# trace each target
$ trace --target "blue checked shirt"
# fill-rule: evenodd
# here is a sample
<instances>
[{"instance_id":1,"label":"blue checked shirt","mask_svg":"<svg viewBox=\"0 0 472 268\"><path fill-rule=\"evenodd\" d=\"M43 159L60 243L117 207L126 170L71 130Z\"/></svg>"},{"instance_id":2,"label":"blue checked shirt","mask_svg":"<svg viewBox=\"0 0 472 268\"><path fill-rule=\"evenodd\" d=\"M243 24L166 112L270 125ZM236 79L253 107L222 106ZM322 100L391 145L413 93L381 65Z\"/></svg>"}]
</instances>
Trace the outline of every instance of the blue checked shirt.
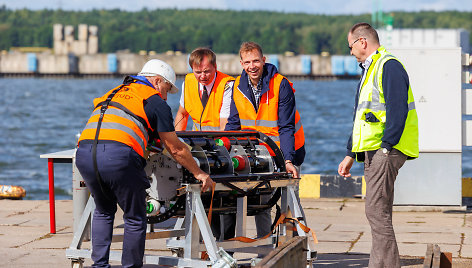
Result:
<instances>
[{"instance_id":1,"label":"blue checked shirt","mask_svg":"<svg viewBox=\"0 0 472 268\"><path fill-rule=\"evenodd\" d=\"M251 86L255 99L255 107L257 112L259 105L261 97L262 87L262 79L259 79L257 86L258 87L254 87L248 75L248 81L250 86Z\"/></svg>"}]
</instances>

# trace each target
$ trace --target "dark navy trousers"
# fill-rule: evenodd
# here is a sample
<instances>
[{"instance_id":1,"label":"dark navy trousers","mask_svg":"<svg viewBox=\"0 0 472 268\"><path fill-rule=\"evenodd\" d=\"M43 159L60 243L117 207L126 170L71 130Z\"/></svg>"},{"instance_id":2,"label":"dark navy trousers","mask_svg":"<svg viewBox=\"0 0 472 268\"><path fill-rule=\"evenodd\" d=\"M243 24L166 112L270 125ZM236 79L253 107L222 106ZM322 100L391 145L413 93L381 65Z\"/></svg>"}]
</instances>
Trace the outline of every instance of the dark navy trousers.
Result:
<instances>
[{"instance_id":1,"label":"dark navy trousers","mask_svg":"<svg viewBox=\"0 0 472 268\"><path fill-rule=\"evenodd\" d=\"M114 219L118 204L124 213L124 237L122 253L122 267L142 267L145 244L146 226L146 194L145 189L151 186L143 169L147 162L129 146L118 143L97 144L97 164L103 183L104 187L109 187L109 199L104 195L97 181L92 158L92 144L81 142L76 153L76 165L93 197L96 205L92 222L92 259L94 263L91 267L110 267L109 260L110 247L112 239Z\"/></svg>"}]
</instances>

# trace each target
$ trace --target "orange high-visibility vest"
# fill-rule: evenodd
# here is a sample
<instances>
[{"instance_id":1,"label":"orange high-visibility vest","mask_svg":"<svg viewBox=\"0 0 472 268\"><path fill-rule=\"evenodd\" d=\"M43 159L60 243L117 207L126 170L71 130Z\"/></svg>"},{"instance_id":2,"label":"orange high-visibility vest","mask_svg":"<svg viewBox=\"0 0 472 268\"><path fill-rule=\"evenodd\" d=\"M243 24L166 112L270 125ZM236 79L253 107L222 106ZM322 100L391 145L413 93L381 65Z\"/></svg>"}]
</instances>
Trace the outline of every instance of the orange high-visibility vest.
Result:
<instances>
[{"instance_id":1,"label":"orange high-visibility vest","mask_svg":"<svg viewBox=\"0 0 472 268\"><path fill-rule=\"evenodd\" d=\"M249 129L258 131L264 133L274 140L280 148L280 141L278 129L278 108L280 84L285 77L277 73L271 78L269 85L270 90L262 95L257 113L256 112L252 103L239 89L240 76L237 77L233 87L233 96L236 107L238 111L241 124L241 129ZM298 111L296 109L295 118L295 150L300 148L305 144L304 132ZM293 84L289 81L293 91Z\"/></svg>"},{"instance_id":2,"label":"orange high-visibility vest","mask_svg":"<svg viewBox=\"0 0 472 268\"><path fill-rule=\"evenodd\" d=\"M225 89L227 82L234 80L234 78L221 72L217 71L214 85L205 108L203 107L199 92L199 84L194 74L192 73L186 74L185 83L184 107L191 117L194 123L194 130L215 131L220 131L220 112L222 105Z\"/></svg>"},{"instance_id":3,"label":"orange high-visibility vest","mask_svg":"<svg viewBox=\"0 0 472 268\"><path fill-rule=\"evenodd\" d=\"M146 85L135 83L128 85L124 85L122 89L118 91L112 99L104 115L102 124L100 130L98 140L105 140L116 141L127 145L134 149L138 154L144 157L144 153L146 148L149 137L149 133L153 131L144 110L143 101L158 93L154 88ZM83 131L79 139L79 142L83 140L94 140L96 135L97 123L99 119L101 105L116 88L111 90L101 97L94 100L94 110Z\"/></svg>"}]
</instances>

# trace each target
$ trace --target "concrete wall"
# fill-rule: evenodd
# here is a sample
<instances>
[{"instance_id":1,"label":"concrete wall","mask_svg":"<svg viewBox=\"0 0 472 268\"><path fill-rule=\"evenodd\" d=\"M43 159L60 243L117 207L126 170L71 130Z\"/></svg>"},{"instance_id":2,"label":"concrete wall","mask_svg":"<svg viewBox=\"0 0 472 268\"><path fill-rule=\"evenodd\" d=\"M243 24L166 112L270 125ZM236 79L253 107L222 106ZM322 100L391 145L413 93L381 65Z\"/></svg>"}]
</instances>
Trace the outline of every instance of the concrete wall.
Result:
<instances>
[{"instance_id":1,"label":"concrete wall","mask_svg":"<svg viewBox=\"0 0 472 268\"><path fill-rule=\"evenodd\" d=\"M0 73L27 73L50 74L73 74L78 72L77 65L78 67L78 62L77 57L68 55L54 55L46 53L40 53L36 54L32 53L13 53L9 54L1 55L0 60ZM37 62L32 65L32 60Z\"/></svg>"},{"instance_id":2,"label":"concrete wall","mask_svg":"<svg viewBox=\"0 0 472 268\"><path fill-rule=\"evenodd\" d=\"M282 56L278 56L279 67L279 72L286 75L292 75L303 74L302 70L301 57L302 56L284 56L280 55Z\"/></svg>"},{"instance_id":3,"label":"concrete wall","mask_svg":"<svg viewBox=\"0 0 472 268\"><path fill-rule=\"evenodd\" d=\"M73 74L78 72L78 61L77 57L70 55L62 55L42 54L38 54L38 73L47 74Z\"/></svg>"},{"instance_id":4,"label":"concrete wall","mask_svg":"<svg viewBox=\"0 0 472 268\"><path fill-rule=\"evenodd\" d=\"M128 53L117 53L118 65L118 73L123 74L136 74L140 71L142 67L146 62L147 61L146 56Z\"/></svg>"},{"instance_id":5,"label":"concrete wall","mask_svg":"<svg viewBox=\"0 0 472 268\"><path fill-rule=\"evenodd\" d=\"M106 74L110 73L110 70L108 64L107 54L98 54L96 55L85 55L81 56L79 61L78 62L78 71L79 73L88 74Z\"/></svg>"},{"instance_id":6,"label":"concrete wall","mask_svg":"<svg viewBox=\"0 0 472 268\"><path fill-rule=\"evenodd\" d=\"M72 54L57 55L46 53L9 53L0 56L0 73L13 73L64 74L115 74L119 75L124 74L135 74L139 72L144 64L150 59L160 59L170 64L178 75L184 75L192 70L188 64L188 54L166 54L144 55L129 53L117 53L107 54L101 53L92 55L88 54L76 56ZM285 56L281 55L270 55L270 60L274 61L278 64L280 73L289 76L328 76L333 75L330 56L310 55ZM233 54L217 54L217 67L219 71L232 75L236 75L240 74L242 70L239 55ZM31 63L36 59L37 63L37 68ZM75 43L69 43L78 45L81 41L75 41ZM84 42L80 50L85 50Z\"/></svg>"},{"instance_id":7,"label":"concrete wall","mask_svg":"<svg viewBox=\"0 0 472 268\"><path fill-rule=\"evenodd\" d=\"M229 54L218 54L217 57L217 67L219 71L232 75L240 74L242 70L242 65L241 67L239 55Z\"/></svg>"},{"instance_id":8,"label":"concrete wall","mask_svg":"<svg viewBox=\"0 0 472 268\"><path fill-rule=\"evenodd\" d=\"M30 72L28 69L27 53L11 53L9 54L1 55L0 60L0 72L5 73L26 73Z\"/></svg>"},{"instance_id":9,"label":"concrete wall","mask_svg":"<svg viewBox=\"0 0 472 268\"><path fill-rule=\"evenodd\" d=\"M312 55L311 54L312 68L312 75L332 75L331 62L331 58L330 56Z\"/></svg>"},{"instance_id":10,"label":"concrete wall","mask_svg":"<svg viewBox=\"0 0 472 268\"><path fill-rule=\"evenodd\" d=\"M188 58L187 54L174 55L162 54L157 54L155 55L146 57L146 60L153 59L157 59L162 60L166 62L171 65L174 70L177 74L185 74L189 72L188 65ZM139 71L141 68L143 64L144 66L144 63L139 67Z\"/></svg>"}]
</instances>

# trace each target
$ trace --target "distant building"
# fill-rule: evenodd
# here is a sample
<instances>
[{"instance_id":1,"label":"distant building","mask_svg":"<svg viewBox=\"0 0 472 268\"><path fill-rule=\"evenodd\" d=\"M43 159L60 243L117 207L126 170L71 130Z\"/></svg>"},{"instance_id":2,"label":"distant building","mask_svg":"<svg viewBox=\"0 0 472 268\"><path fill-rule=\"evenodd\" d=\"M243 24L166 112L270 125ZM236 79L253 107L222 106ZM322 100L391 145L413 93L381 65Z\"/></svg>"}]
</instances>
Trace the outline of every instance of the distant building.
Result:
<instances>
[{"instance_id":1,"label":"distant building","mask_svg":"<svg viewBox=\"0 0 472 268\"><path fill-rule=\"evenodd\" d=\"M64 26L61 24L54 24L53 29L53 36L54 54L58 55L62 55L73 54L79 56L79 55L98 54L98 27L94 25L79 24L78 29L78 40L75 40L75 31L73 26L69 25Z\"/></svg>"},{"instance_id":2,"label":"distant building","mask_svg":"<svg viewBox=\"0 0 472 268\"><path fill-rule=\"evenodd\" d=\"M391 29L389 30L379 30L378 32L381 44L385 45L387 48L440 48L461 47L463 53L470 53L469 32L464 29Z\"/></svg>"}]
</instances>

